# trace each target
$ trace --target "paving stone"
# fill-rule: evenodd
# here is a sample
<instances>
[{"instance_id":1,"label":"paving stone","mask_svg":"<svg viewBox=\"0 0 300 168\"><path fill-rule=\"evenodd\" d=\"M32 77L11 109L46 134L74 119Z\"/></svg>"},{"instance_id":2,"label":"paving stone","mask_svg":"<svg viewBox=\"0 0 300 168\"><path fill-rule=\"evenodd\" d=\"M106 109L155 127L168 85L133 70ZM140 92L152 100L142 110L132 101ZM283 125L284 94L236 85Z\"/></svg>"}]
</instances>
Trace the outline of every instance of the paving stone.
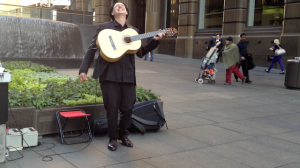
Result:
<instances>
[{"instance_id":1,"label":"paving stone","mask_svg":"<svg viewBox=\"0 0 300 168\"><path fill-rule=\"evenodd\" d=\"M292 114L288 114L276 116L271 117L267 117L273 120L275 120L281 122L287 123L293 125L293 127L295 127L300 126L300 113L294 113Z\"/></svg>"},{"instance_id":2,"label":"paving stone","mask_svg":"<svg viewBox=\"0 0 300 168\"><path fill-rule=\"evenodd\" d=\"M142 161L137 161L122 163L110 166L106 166L105 168L155 168L155 167L141 160Z\"/></svg>"},{"instance_id":3,"label":"paving stone","mask_svg":"<svg viewBox=\"0 0 300 168\"><path fill-rule=\"evenodd\" d=\"M230 130L247 135L255 137L263 137L271 134L271 133L264 131L248 127L235 123L231 123L231 122L229 123L219 123L215 124L216 126L226 129Z\"/></svg>"},{"instance_id":4,"label":"paving stone","mask_svg":"<svg viewBox=\"0 0 300 168\"><path fill-rule=\"evenodd\" d=\"M293 130L297 130L300 129L296 126L290 124L284 123L274 120L266 118L256 118L258 119L253 119L240 121L236 121L236 123L244 126L253 128L268 132L273 133L271 134L276 134L293 131Z\"/></svg>"},{"instance_id":5,"label":"paving stone","mask_svg":"<svg viewBox=\"0 0 300 168\"><path fill-rule=\"evenodd\" d=\"M133 136L129 136L129 137L132 141L134 145L134 147L132 148L126 147L121 144L121 141L118 141L118 147L116 151L110 151L107 147L108 141L108 137L107 139L103 139L96 141L91 144L94 148L98 150L117 161L118 165L121 162L127 162L140 159L152 157L153 155L138 148L136 145L137 144L135 140L131 138ZM111 163L107 164L103 166L111 165Z\"/></svg>"},{"instance_id":6,"label":"paving stone","mask_svg":"<svg viewBox=\"0 0 300 168\"><path fill-rule=\"evenodd\" d=\"M0 167L3 168L20 168L20 166L16 163L13 161L7 161L3 163L0 163Z\"/></svg>"},{"instance_id":7,"label":"paving stone","mask_svg":"<svg viewBox=\"0 0 300 168\"><path fill-rule=\"evenodd\" d=\"M61 155L64 159L73 164L77 167L83 167L81 168L92 167L97 167L110 165L119 163L120 162L115 159L92 147L87 147L87 148L79 152Z\"/></svg>"},{"instance_id":8,"label":"paving stone","mask_svg":"<svg viewBox=\"0 0 300 168\"><path fill-rule=\"evenodd\" d=\"M292 163L296 162L299 158L300 156L284 151L266 146L262 145L263 144L253 142L249 140L245 140L247 141L243 141L232 143L209 147L200 150L203 151L207 150L220 155L231 160L247 165L251 167L262 168L262 167L267 168L272 168L280 166L285 164Z\"/></svg>"},{"instance_id":9,"label":"paving stone","mask_svg":"<svg viewBox=\"0 0 300 168\"><path fill-rule=\"evenodd\" d=\"M190 112L186 113L186 114L197 117L205 119L210 121L219 123L220 122L227 122L232 121L234 120L223 116L221 116L211 113L211 112L216 110L212 110L209 112Z\"/></svg>"},{"instance_id":10,"label":"paving stone","mask_svg":"<svg viewBox=\"0 0 300 168\"><path fill-rule=\"evenodd\" d=\"M163 130L165 131L161 131L154 133L146 133L153 138L166 143L174 146L180 149L186 150L190 150L205 147L209 145L204 143L203 143L179 134L177 134L167 130Z\"/></svg>"},{"instance_id":11,"label":"paving stone","mask_svg":"<svg viewBox=\"0 0 300 168\"><path fill-rule=\"evenodd\" d=\"M205 167L198 164L194 162L192 162L179 156L175 154L171 155L167 155L156 157L155 157L148 159L146 159L142 160L150 164L156 166L154 167L165 168L181 168L185 167L194 168L205 168Z\"/></svg>"},{"instance_id":12,"label":"paving stone","mask_svg":"<svg viewBox=\"0 0 300 168\"><path fill-rule=\"evenodd\" d=\"M272 135L272 137L275 137L286 141L295 143L296 144L300 144L300 140L299 142L300 136L300 131L291 131L293 132L281 133L283 134Z\"/></svg>"},{"instance_id":13,"label":"paving stone","mask_svg":"<svg viewBox=\"0 0 300 168\"><path fill-rule=\"evenodd\" d=\"M296 163L291 163L284 165L280 166L280 168L299 168L300 162L294 162Z\"/></svg>"},{"instance_id":14,"label":"paving stone","mask_svg":"<svg viewBox=\"0 0 300 168\"><path fill-rule=\"evenodd\" d=\"M156 157L148 159L145 159L145 161L157 167L164 167L169 168L167 167L174 168L172 167L178 168L182 167L203 168L220 168L218 167L227 168L237 167L240 168L250 168L250 167L234 161L227 159L226 158L212 152L206 151L207 152L202 152L203 149L198 149L196 150L181 152L164 156Z\"/></svg>"},{"instance_id":15,"label":"paving stone","mask_svg":"<svg viewBox=\"0 0 300 168\"><path fill-rule=\"evenodd\" d=\"M239 133L225 129L216 126L208 125L206 126L199 126L190 128L186 128L174 130L171 130L174 132L194 139L207 144L214 145L222 144L226 143L239 141L247 139L252 138L252 137Z\"/></svg>"},{"instance_id":16,"label":"paving stone","mask_svg":"<svg viewBox=\"0 0 300 168\"><path fill-rule=\"evenodd\" d=\"M184 150L175 146L159 140L153 138L146 133L146 134L143 135L139 134L131 134L130 136L130 140L133 142L134 146L135 147L147 153L150 153L152 157L153 156L164 155L179 152Z\"/></svg>"},{"instance_id":17,"label":"paving stone","mask_svg":"<svg viewBox=\"0 0 300 168\"><path fill-rule=\"evenodd\" d=\"M184 122L191 123L199 126L200 125L207 125L215 123L211 121L210 121L197 117L192 116L187 114L168 114L168 117L170 117L170 116L178 119L178 121L180 120Z\"/></svg>"},{"instance_id":18,"label":"paving stone","mask_svg":"<svg viewBox=\"0 0 300 168\"><path fill-rule=\"evenodd\" d=\"M23 150L21 151L20 151L24 157L21 159L15 161L15 163L19 166L23 168L41 167L46 168L51 168L55 167L62 168L74 168L75 166L74 164L67 161L60 156L56 155L50 157L52 158L51 160L53 161L48 161L46 162L42 160L44 158L40 155L46 156L55 154L54 152L50 150L42 151L36 151L37 153L34 152L30 150ZM12 158L16 158L20 157L19 153L17 152L10 152L10 157ZM48 160L47 158L44 159Z\"/></svg>"},{"instance_id":19,"label":"paving stone","mask_svg":"<svg viewBox=\"0 0 300 168\"><path fill-rule=\"evenodd\" d=\"M197 125L192 123L186 122L182 120L179 120L178 118L171 116L173 115L168 113L166 114L165 115L165 116L169 129L175 129L184 128L197 126Z\"/></svg>"},{"instance_id":20,"label":"paving stone","mask_svg":"<svg viewBox=\"0 0 300 168\"><path fill-rule=\"evenodd\" d=\"M300 155L300 144L298 144L290 142L280 139L268 136L265 137L257 138L249 140L261 144L267 147L268 146L285 151L296 154L296 155Z\"/></svg>"}]
</instances>

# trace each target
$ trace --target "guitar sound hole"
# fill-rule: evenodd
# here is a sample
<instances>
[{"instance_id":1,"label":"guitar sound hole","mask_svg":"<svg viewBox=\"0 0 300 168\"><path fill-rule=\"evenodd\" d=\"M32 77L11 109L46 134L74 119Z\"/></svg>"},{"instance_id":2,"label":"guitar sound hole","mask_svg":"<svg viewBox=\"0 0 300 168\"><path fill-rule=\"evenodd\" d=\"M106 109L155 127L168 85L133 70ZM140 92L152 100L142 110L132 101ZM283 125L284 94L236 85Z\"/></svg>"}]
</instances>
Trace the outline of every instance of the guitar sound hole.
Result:
<instances>
[{"instance_id":1,"label":"guitar sound hole","mask_svg":"<svg viewBox=\"0 0 300 168\"><path fill-rule=\"evenodd\" d=\"M130 43L131 41L130 37L125 37L124 40L126 43Z\"/></svg>"}]
</instances>

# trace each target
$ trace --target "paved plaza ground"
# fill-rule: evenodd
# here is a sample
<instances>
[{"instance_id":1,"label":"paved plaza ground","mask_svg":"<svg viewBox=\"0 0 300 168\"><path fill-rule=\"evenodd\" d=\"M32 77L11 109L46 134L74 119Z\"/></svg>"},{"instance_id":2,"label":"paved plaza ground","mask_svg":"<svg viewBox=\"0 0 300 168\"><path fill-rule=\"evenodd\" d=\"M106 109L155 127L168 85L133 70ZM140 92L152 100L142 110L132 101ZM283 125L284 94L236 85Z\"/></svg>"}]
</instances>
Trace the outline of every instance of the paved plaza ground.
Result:
<instances>
[{"instance_id":1,"label":"paved plaza ground","mask_svg":"<svg viewBox=\"0 0 300 168\"><path fill-rule=\"evenodd\" d=\"M300 168L300 90L285 89L284 84L285 76L279 74L279 70L275 69L268 73L264 72L264 67L258 67L250 71L250 78L254 83L241 85L232 79L232 85L223 85L225 78L225 68L221 62L216 65L218 70L215 84L198 84L193 81L198 76L201 60L182 58L160 54L156 54L153 62L136 58L136 67L137 85L147 88L160 95L169 129L163 128L158 132L150 132L143 135L139 133L132 133L129 137L134 145L133 149L118 145L118 151L111 152L107 148L108 139L107 135L96 136L90 145L80 152L53 156L53 161L43 162L41 157L29 149L21 150L24 158L14 161L0 164L0 168L70 168L74 167L87 168L161 168L165 167L174 168ZM42 150L53 145L46 144L35 148L40 154L45 155L74 151L84 148L87 144L69 145L61 145L54 136L45 136L38 141L55 143L56 147L49 150ZM79 70L58 70L59 72L72 75L77 75ZM11 157L18 157L17 152L12 152ZM92 68L88 74L92 74Z\"/></svg>"}]
</instances>

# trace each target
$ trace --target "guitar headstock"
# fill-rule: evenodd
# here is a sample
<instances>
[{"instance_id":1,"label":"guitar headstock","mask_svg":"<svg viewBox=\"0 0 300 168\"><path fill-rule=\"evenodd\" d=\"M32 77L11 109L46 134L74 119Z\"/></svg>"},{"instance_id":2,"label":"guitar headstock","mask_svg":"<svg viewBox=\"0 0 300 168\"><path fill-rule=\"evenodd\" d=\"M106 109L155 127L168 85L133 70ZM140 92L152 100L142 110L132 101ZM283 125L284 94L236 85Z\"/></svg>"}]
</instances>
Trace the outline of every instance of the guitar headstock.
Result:
<instances>
[{"instance_id":1,"label":"guitar headstock","mask_svg":"<svg viewBox=\"0 0 300 168\"><path fill-rule=\"evenodd\" d=\"M166 37L167 36L175 36L173 35L177 34L177 32L178 32L176 28L168 28L164 29Z\"/></svg>"}]
</instances>

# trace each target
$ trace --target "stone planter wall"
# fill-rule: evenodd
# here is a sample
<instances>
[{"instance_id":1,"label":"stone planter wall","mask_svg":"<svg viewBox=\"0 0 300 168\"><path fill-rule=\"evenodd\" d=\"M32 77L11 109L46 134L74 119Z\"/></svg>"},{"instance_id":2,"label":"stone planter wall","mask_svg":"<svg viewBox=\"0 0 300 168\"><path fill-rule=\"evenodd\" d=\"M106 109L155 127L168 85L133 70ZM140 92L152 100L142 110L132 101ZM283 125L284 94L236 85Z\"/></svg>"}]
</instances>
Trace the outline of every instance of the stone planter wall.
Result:
<instances>
[{"instance_id":1,"label":"stone planter wall","mask_svg":"<svg viewBox=\"0 0 300 168\"><path fill-rule=\"evenodd\" d=\"M91 127L92 129L93 122L95 118L102 117L106 116L106 112L103 104L97 104L95 107L95 104L91 104L87 105L70 106L60 107L50 107L39 110L34 107L12 107L8 112L8 121L7 126L11 128L16 128L21 129L27 127L33 127L37 130L39 135L43 135L59 133L58 123L56 117L56 112L60 110L64 110L81 109L85 111L86 113L91 114L90 121ZM68 124L65 128L66 131L73 131L82 129L84 126L83 118L73 118ZM163 107L163 101L158 101L161 106ZM64 121L61 117L62 124ZM13 116L15 117L16 121L14 120Z\"/></svg>"}]
</instances>

